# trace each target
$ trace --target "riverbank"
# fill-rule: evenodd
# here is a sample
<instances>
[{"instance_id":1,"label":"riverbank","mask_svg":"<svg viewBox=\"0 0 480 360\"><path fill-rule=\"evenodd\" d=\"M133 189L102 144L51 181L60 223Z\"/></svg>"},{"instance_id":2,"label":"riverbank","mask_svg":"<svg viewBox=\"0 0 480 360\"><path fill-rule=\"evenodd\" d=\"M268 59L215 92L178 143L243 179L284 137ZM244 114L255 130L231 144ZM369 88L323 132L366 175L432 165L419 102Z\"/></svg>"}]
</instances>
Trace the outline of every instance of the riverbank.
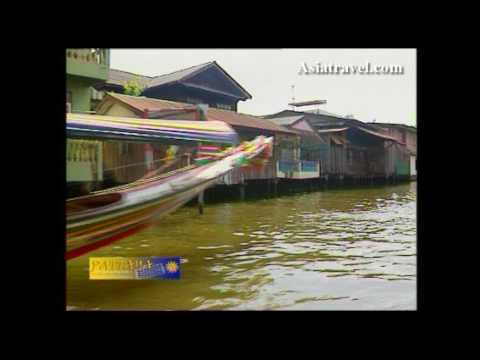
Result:
<instances>
[{"instance_id":1,"label":"riverbank","mask_svg":"<svg viewBox=\"0 0 480 360\"><path fill-rule=\"evenodd\" d=\"M415 181L404 179L395 182L382 180L370 181L365 179L361 181L355 181L352 179L346 179L343 181L332 181L328 182L323 179L314 179L298 180L278 179L276 186L273 181L257 180L253 180L249 181L244 184L230 185L217 185L206 190L204 196L204 200L206 204L217 203L228 201L236 201L264 199L271 199L279 196L292 195L309 192L336 190L348 190L377 188L415 183ZM187 205L192 206L197 205L197 199L194 199Z\"/></svg>"}]
</instances>

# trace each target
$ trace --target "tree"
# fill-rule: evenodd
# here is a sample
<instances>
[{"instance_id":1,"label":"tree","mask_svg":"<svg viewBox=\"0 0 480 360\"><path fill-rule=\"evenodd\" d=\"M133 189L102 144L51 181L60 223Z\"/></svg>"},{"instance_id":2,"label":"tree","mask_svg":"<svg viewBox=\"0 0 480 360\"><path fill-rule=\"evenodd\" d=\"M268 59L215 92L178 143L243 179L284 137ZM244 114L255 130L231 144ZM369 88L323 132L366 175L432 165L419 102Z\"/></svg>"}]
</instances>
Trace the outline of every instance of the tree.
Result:
<instances>
[{"instance_id":1,"label":"tree","mask_svg":"<svg viewBox=\"0 0 480 360\"><path fill-rule=\"evenodd\" d=\"M123 90L124 94L134 96L139 96L141 93L142 89L138 83L137 81L126 81L123 86Z\"/></svg>"}]
</instances>

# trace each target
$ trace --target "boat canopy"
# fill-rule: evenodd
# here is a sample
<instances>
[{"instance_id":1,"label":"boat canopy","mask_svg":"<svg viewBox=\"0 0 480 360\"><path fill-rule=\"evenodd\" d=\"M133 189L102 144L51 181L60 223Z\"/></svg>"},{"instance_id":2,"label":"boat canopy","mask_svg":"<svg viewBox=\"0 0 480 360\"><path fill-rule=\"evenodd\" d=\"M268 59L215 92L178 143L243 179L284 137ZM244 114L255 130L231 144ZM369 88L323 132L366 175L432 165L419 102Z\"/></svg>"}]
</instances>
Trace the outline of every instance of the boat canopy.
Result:
<instances>
[{"instance_id":1,"label":"boat canopy","mask_svg":"<svg viewBox=\"0 0 480 360\"><path fill-rule=\"evenodd\" d=\"M199 141L226 144L232 144L237 145L239 141L237 133L227 124L221 121L198 121L176 120L145 119L110 116L67 113L66 120L67 137L74 137L104 139L126 140L131 141L145 141L160 140L168 142Z\"/></svg>"}]
</instances>

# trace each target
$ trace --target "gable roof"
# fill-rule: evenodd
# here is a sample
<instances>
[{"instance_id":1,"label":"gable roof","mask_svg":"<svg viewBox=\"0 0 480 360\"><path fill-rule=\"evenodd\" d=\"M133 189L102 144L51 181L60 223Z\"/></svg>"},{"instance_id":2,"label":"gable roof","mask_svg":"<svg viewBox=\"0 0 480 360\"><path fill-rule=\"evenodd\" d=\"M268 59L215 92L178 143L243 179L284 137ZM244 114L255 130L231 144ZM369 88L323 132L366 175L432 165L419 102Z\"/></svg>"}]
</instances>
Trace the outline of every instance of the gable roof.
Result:
<instances>
[{"instance_id":1,"label":"gable roof","mask_svg":"<svg viewBox=\"0 0 480 360\"><path fill-rule=\"evenodd\" d=\"M142 89L145 90L170 84L186 80L212 67L215 67L225 75L243 95L241 99L245 100L252 98L251 94L244 88L232 77L215 61L204 63L163 75L155 76L146 76L116 69L110 69L108 80L106 81L106 85L112 85L123 86L128 81L137 81Z\"/></svg>"},{"instance_id":2,"label":"gable roof","mask_svg":"<svg viewBox=\"0 0 480 360\"><path fill-rule=\"evenodd\" d=\"M355 128L381 139L386 140L394 141L398 143L403 144L393 137L381 133L381 127L376 123L366 123L356 119L342 116L337 114L327 112L323 110L318 109L314 111L316 112L308 111L303 112L291 110L285 110L274 115L279 117L274 119L290 119L302 115L307 116L307 120L311 126L315 129L317 133L322 134L340 132L348 130L350 128ZM329 118L332 118L333 122L324 122L317 116L325 116ZM272 115L268 115L263 117L272 120Z\"/></svg>"},{"instance_id":3,"label":"gable roof","mask_svg":"<svg viewBox=\"0 0 480 360\"><path fill-rule=\"evenodd\" d=\"M158 76L152 79L152 80L148 85L147 89L151 89L157 87L184 81L189 79L202 72L213 67L217 69L230 80L233 84L239 91L242 94L241 99L245 100L252 98L251 94L244 88L232 77L215 61L211 61L206 63L179 70L168 74Z\"/></svg>"},{"instance_id":4,"label":"gable roof","mask_svg":"<svg viewBox=\"0 0 480 360\"><path fill-rule=\"evenodd\" d=\"M212 61L207 63L197 65L187 68L175 71L171 73L166 74L154 77L149 84L149 87L153 87L162 85L183 80L197 73L201 70L205 70L209 65L213 63Z\"/></svg>"},{"instance_id":5,"label":"gable roof","mask_svg":"<svg viewBox=\"0 0 480 360\"><path fill-rule=\"evenodd\" d=\"M252 115L242 114L236 112L209 107L207 114L208 120L216 120L223 121L232 126L256 129L257 130L263 130L271 132L278 132L290 134L296 134L295 132L271 122ZM190 108L194 105L186 103L157 99L142 96L138 97L108 92L97 108L100 109L110 98L123 103L139 116L142 116L145 110L153 111Z\"/></svg>"}]
</instances>

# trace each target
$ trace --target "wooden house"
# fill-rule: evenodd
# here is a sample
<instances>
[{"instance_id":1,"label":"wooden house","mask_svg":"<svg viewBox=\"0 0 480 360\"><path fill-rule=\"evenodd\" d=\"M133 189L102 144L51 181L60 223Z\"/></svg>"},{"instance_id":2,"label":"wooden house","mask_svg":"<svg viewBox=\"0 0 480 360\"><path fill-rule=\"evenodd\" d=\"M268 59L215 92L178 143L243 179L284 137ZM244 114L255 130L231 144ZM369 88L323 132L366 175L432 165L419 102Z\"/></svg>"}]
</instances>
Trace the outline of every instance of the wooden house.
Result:
<instances>
[{"instance_id":1,"label":"wooden house","mask_svg":"<svg viewBox=\"0 0 480 360\"><path fill-rule=\"evenodd\" d=\"M232 126L238 133L241 140L250 140L259 135L274 136L275 141L273 158L269 164L261 168L245 168L231 172L224 182L230 184L242 183L246 180L257 179L271 179L276 177L276 160L291 153L298 144L298 137L296 133L275 124L250 115L237 113L238 101L244 101L253 97L245 89L216 62L212 61L168 74L153 77L134 74L118 70L111 69L108 80L96 90L104 93L103 100L97 105L97 114L151 118L160 113L162 118L175 119L198 119L193 112L178 111L196 104L204 104L209 106L208 119L224 121ZM142 90L141 96L137 97L121 95L125 84L132 81L137 83ZM142 150L137 146L135 151L131 150L133 161L140 161L142 156ZM105 148L105 155L108 159L110 150ZM121 177L125 182L127 174ZM133 172L129 172L132 176L137 177ZM120 150L111 150L118 153ZM121 146L117 144L108 146Z\"/></svg>"},{"instance_id":2,"label":"wooden house","mask_svg":"<svg viewBox=\"0 0 480 360\"><path fill-rule=\"evenodd\" d=\"M399 157L403 154L402 149L406 146L395 138L386 134L379 128L373 125L364 123L358 120L320 110L313 112L302 112L290 110L286 110L276 114L265 116L264 118L275 118L301 116L317 133L323 141L323 145L319 147L319 156L324 162L322 174L330 178L342 179L346 178L357 179L367 178L372 179L383 179L393 177L397 174L395 165Z\"/></svg>"},{"instance_id":3,"label":"wooden house","mask_svg":"<svg viewBox=\"0 0 480 360\"><path fill-rule=\"evenodd\" d=\"M321 138L314 128L305 120L303 115L272 118L267 119L281 126L286 127L295 132L299 135L299 146L296 153L292 156L286 159L280 159L277 165L277 177L281 178L302 179L318 178L322 176L327 164L325 160L321 156L321 150L326 144L325 140Z\"/></svg>"},{"instance_id":4,"label":"wooden house","mask_svg":"<svg viewBox=\"0 0 480 360\"><path fill-rule=\"evenodd\" d=\"M274 136L274 146L272 158L264 167L251 167L236 169L226 176L223 182L228 185L242 183L249 180L273 179L277 176L276 167L277 161L295 153L299 145L299 136L296 132L278 125L273 122L253 116L215 108L207 108L207 120L218 120L227 123L238 133L240 141L251 140L260 135ZM152 118L194 120L199 120L196 112L190 111L192 104L183 103L144 97L137 97L112 93L107 93L97 108L97 113L103 115L144 118ZM130 149L128 153L121 152L126 144L112 143L105 142L104 152L104 165L114 168L123 162L130 163L140 163L145 160L145 149L143 145L134 143L128 144ZM126 182L131 181L132 177L138 177L137 173L129 171L125 173L115 173L113 177L118 182ZM161 144L149 144L156 150L153 156L155 160L160 159L165 155L166 147ZM185 155L194 153L194 148L181 148ZM145 170L140 168L139 173Z\"/></svg>"},{"instance_id":5,"label":"wooden house","mask_svg":"<svg viewBox=\"0 0 480 360\"><path fill-rule=\"evenodd\" d=\"M237 111L239 101L243 101L253 98L232 76L230 76L216 61L206 63L179 70L172 73L156 76L146 76L114 69L110 69L109 76L106 82L97 87L97 91L108 92L123 93L123 86L129 82L135 82L142 90L141 95L147 97L193 104L207 104L212 108L217 108L226 110Z\"/></svg>"},{"instance_id":6,"label":"wooden house","mask_svg":"<svg viewBox=\"0 0 480 360\"><path fill-rule=\"evenodd\" d=\"M399 142L405 144L407 151L397 150L398 154L396 157L396 167L398 176L403 177L408 176L412 179L416 179L417 139L417 131L416 127L403 124L387 123L369 123L381 129L381 131L390 136L394 137Z\"/></svg>"}]
</instances>

